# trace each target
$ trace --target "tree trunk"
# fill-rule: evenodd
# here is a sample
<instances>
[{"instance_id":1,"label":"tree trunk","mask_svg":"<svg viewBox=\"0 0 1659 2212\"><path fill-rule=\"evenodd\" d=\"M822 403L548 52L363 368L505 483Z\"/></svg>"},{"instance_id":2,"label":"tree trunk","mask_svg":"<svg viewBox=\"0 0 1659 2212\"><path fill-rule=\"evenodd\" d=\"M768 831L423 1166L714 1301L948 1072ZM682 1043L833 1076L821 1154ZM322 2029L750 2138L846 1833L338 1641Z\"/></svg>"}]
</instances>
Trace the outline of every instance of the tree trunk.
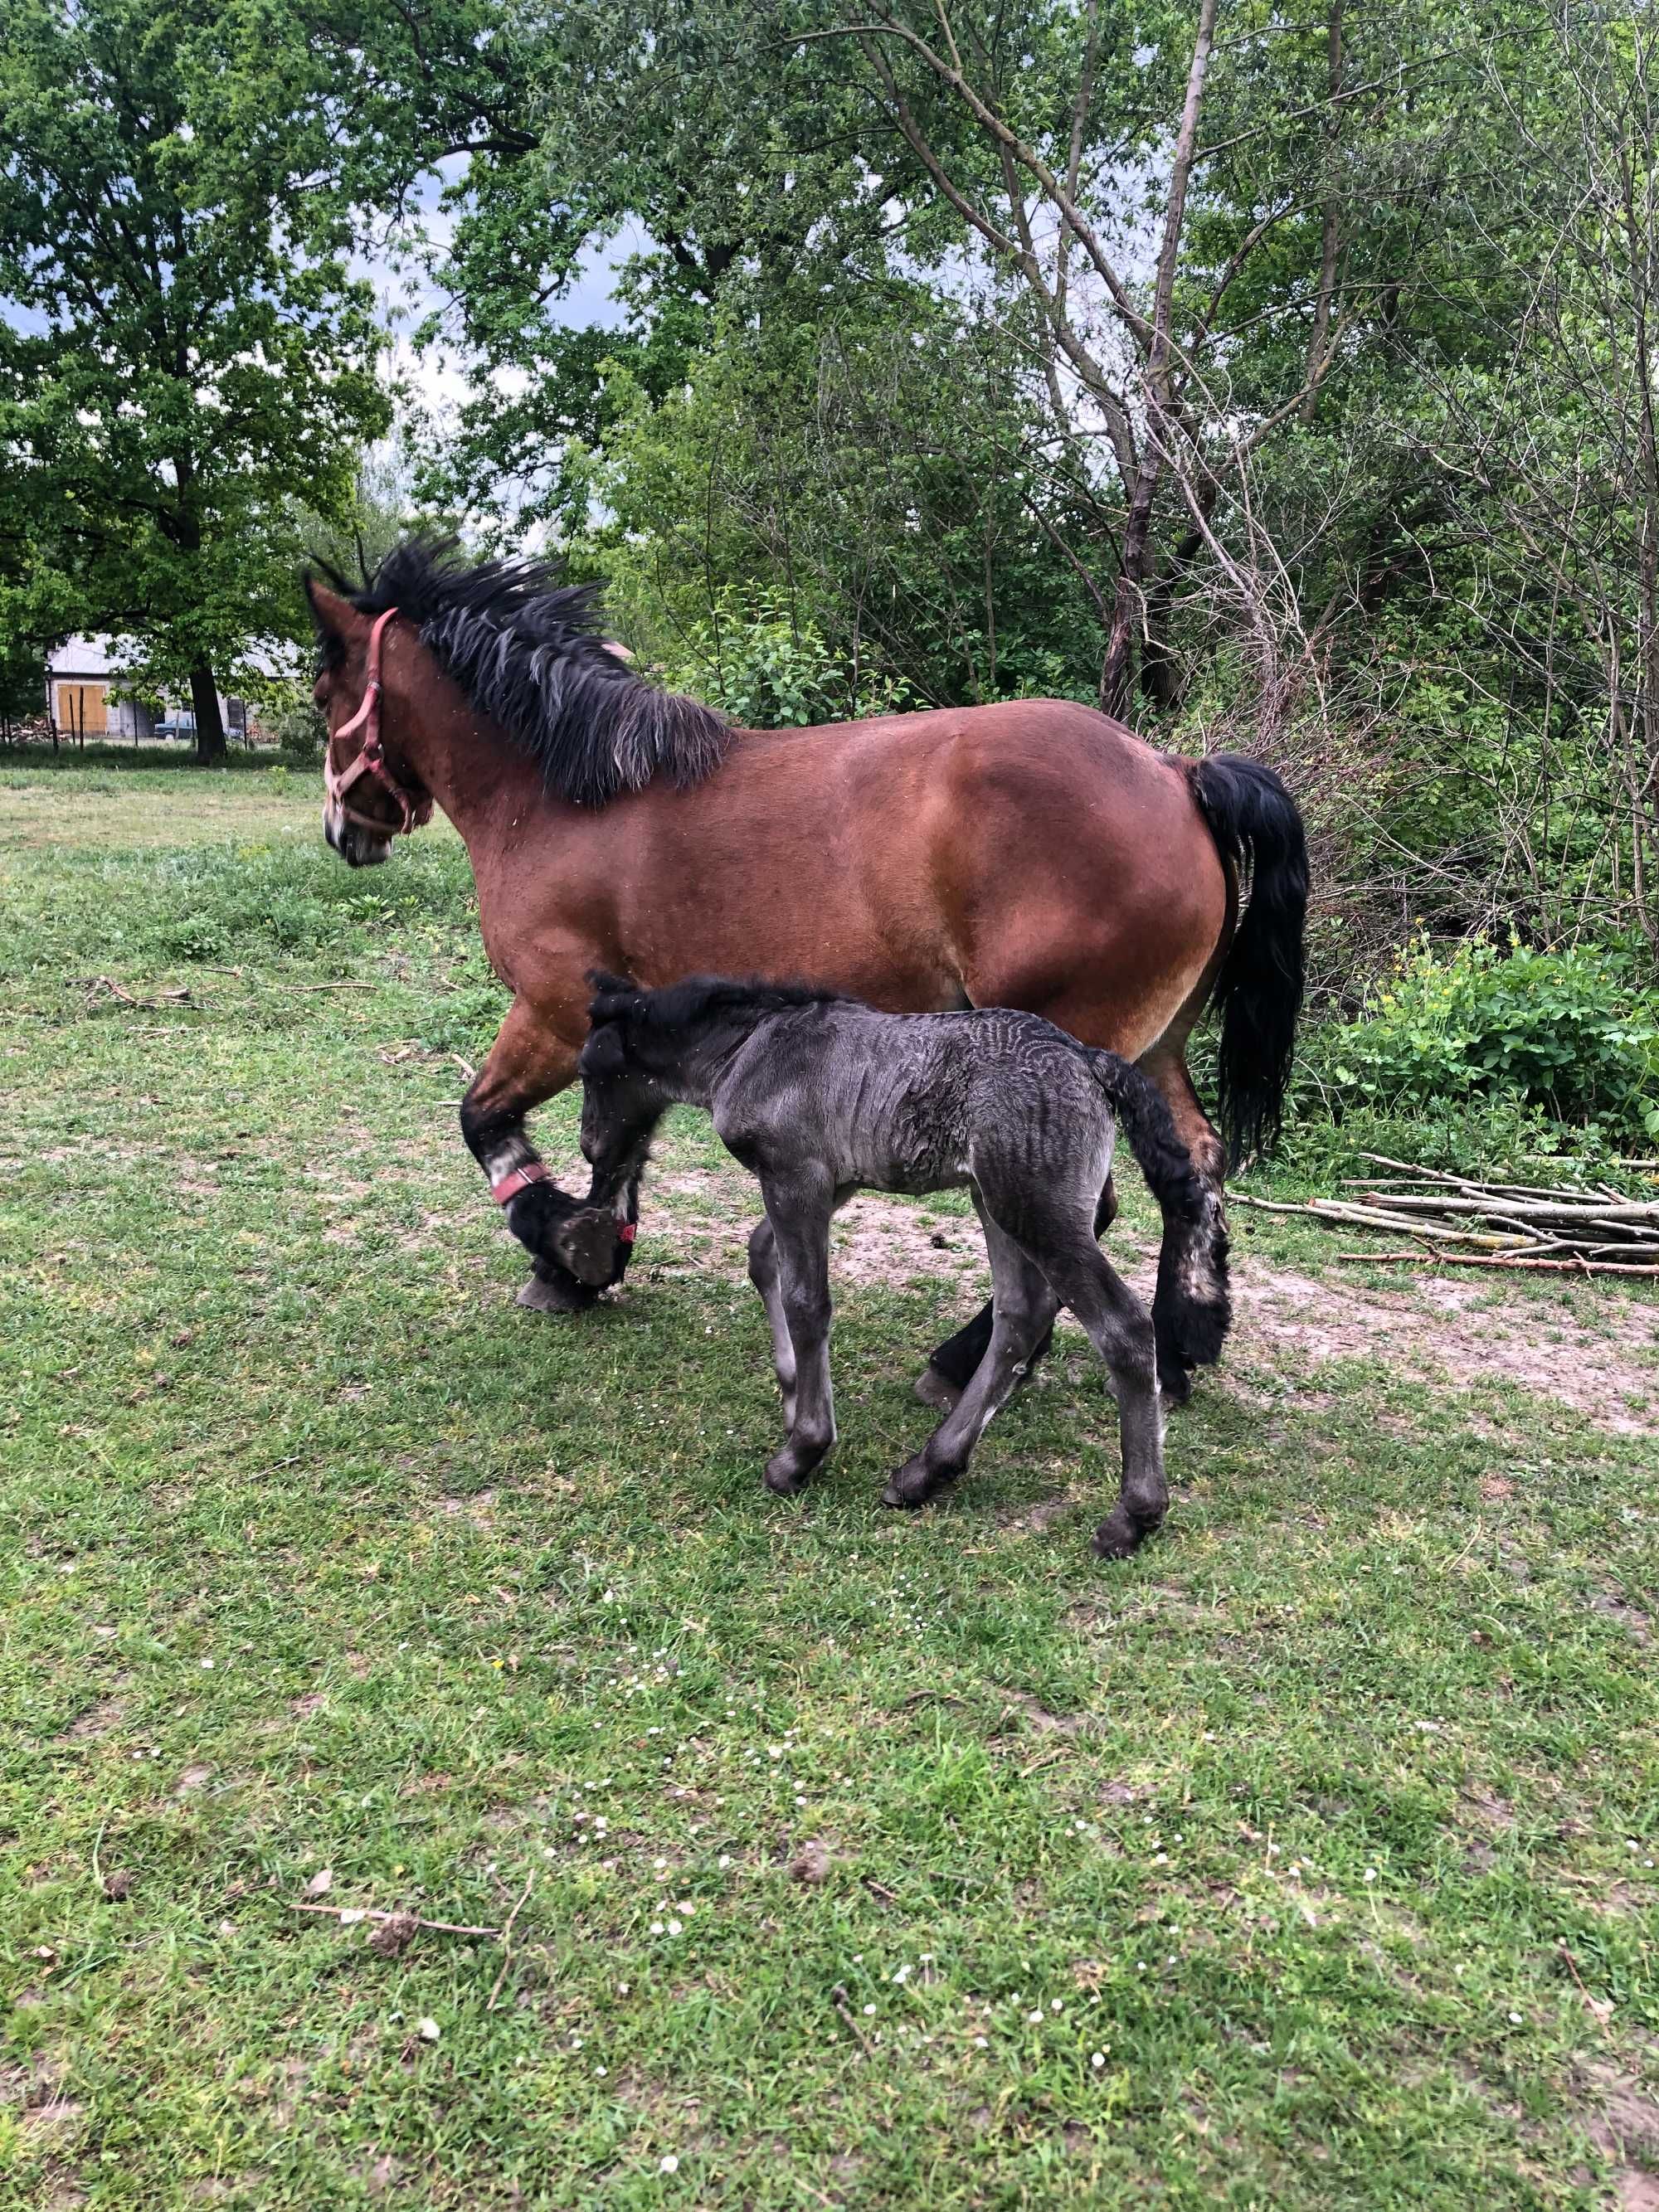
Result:
<instances>
[{"instance_id":1,"label":"tree trunk","mask_svg":"<svg viewBox=\"0 0 1659 2212\"><path fill-rule=\"evenodd\" d=\"M226 741L213 672L210 666L203 665L191 670L190 682L196 726L197 757L198 764L210 765L222 760L226 752Z\"/></svg>"}]
</instances>

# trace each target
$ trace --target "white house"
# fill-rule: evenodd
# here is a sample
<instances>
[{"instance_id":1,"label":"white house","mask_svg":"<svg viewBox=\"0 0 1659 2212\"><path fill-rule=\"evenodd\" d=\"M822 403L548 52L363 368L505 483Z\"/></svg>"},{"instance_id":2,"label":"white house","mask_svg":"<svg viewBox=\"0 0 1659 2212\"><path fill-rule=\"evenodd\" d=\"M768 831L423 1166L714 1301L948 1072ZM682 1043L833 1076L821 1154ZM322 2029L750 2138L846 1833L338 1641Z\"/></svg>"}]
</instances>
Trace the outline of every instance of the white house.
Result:
<instances>
[{"instance_id":1,"label":"white house","mask_svg":"<svg viewBox=\"0 0 1659 2212\"><path fill-rule=\"evenodd\" d=\"M117 738L142 742L156 737L159 719L193 732L193 715L187 702L180 708L167 708L162 719L133 699L111 696L119 689L123 672L113 640L100 637L73 637L49 655L46 679L46 712L61 736L67 738ZM242 735L246 729L247 714L244 701L219 695L222 723L228 735Z\"/></svg>"}]
</instances>

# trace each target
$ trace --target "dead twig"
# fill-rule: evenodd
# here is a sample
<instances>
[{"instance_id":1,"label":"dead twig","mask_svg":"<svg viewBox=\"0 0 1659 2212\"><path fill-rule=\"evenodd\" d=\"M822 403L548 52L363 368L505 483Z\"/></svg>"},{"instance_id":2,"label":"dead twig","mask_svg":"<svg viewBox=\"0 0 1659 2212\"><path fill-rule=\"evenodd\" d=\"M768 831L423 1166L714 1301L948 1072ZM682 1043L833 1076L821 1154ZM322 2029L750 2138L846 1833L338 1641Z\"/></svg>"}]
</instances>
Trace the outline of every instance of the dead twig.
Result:
<instances>
[{"instance_id":1,"label":"dead twig","mask_svg":"<svg viewBox=\"0 0 1659 2212\"><path fill-rule=\"evenodd\" d=\"M335 1917L350 1925L362 1919L378 1923L412 1924L416 1929L480 1939L501 1939L504 1930L498 1927L449 1923L407 1913L379 1909L334 1905L319 1902L290 1899L290 1909Z\"/></svg>"},{"instance_id":2,"label":"dead twig","mask_svg":"<svg viewBox=\"0 0 1659 2212\"><path fill-rule=\"evenodd\" d=\"M872 2046L853 2011L849 1996L843 1984L836 1984L831 1993L836 2009L866 2055L872 2055Z\"/></svg>"},{"instance_id":3,"label":"dead twig","mask_svg":"<svg viewBox=\"0 0 1659 2212\"><path fill-rule=\"evenodd\" d=\"M500 1933L503 1956L486 2006L487 2012L495 2009L501 1989L512 1964L513 1955L510 1944L511 1934L520 1911L531 1893L535 1877L532 1869Z\"/></svg>"},{"instance_id":4,"label":"dead twig","mask_svg":"<svg viewBox=\"0 0 1659 2212\"><path fill-rule=\"evenodd\" d=\"M1376 1265L1401 1264L1474 1267L1502 1272L1534 1271L1653 1278L1659 1277L1659 1265L1638 1265L1586 1260L1576 1256L1556 1260L1526 1257L1431 1252L1349 1251L1334 1255L1337 1261Z\"/></svg>"}]
</instances>

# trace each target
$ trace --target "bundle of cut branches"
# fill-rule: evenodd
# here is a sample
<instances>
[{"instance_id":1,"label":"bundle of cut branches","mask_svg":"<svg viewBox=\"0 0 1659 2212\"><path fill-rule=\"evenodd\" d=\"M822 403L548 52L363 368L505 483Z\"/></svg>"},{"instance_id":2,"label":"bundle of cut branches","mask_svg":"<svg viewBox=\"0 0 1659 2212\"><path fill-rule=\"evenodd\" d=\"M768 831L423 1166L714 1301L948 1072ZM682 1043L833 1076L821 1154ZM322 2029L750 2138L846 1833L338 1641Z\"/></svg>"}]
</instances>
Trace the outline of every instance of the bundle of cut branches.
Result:
<instances>
[{"instance_id":1,"label":"bundle of cut branches","mask_svg":"<svg viewBox=\"0 0 1659 2212\"><path fill-rule=\"evenodd\" d=\"M1360 1227L1410 1238L1415 1249L1344 1251L1334 1255L1341 1261L1459 1266L1570 1273L1659 1277L1659 1200L1634 1200L1607 1185L1559 1187L1481 1182L1370 1153L1359 1155L1382 1172L1343 1183L1352 1196L1316 1199L1305 1206L1275 1202L1235 1194L1233 1202L1269 1212L1308 1216L1337 1228Z\"/></svg>"}]
</instances>

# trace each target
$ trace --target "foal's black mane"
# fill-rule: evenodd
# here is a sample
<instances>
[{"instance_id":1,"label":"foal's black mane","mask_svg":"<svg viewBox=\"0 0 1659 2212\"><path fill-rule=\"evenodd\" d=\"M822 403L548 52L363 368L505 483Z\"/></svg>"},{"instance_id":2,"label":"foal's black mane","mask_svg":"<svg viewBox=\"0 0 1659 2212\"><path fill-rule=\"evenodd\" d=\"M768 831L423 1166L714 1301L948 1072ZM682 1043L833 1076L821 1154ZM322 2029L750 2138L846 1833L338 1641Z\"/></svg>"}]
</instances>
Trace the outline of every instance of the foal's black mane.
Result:
<instances>
[{"instance_id":1,"label":"foal's black mane","mask_svg":"<svg viewBox=\"0 0 1659 2212\"><path fill-rule=\"evenodd\" d=\"M539 763L546 788L578 805L597 806L665 775L684 788L702 781L721 764L731 732L723 717L696 700L659 690L635 675L605 644L598 586L564 583L553 566L535 559L465 562L454 539L414 537L386 556L371 578L355 586L322 562L316 564L333 587L366 616L397 608L474 707ZM325 665L342 651L338 639L322 633Z\"/></svg>"},{"instance_id":2,"label":"foal's black mane","mask_svg":"<svg viewBox=\"0 0 1659 2212\"><path fill-rule=\"evenodd\" d=\"M659 990L643 993L623 979L597 972L589 976L597 994L590 1008L590 1021L596 1027L611 1021L625 1021L631 1030L672 1039L682 1032L725 1019L749 1027L775 1013L816 1005L849 1003L844 994L811 986L698 975Z\"/></svg>"}]
</instances>

